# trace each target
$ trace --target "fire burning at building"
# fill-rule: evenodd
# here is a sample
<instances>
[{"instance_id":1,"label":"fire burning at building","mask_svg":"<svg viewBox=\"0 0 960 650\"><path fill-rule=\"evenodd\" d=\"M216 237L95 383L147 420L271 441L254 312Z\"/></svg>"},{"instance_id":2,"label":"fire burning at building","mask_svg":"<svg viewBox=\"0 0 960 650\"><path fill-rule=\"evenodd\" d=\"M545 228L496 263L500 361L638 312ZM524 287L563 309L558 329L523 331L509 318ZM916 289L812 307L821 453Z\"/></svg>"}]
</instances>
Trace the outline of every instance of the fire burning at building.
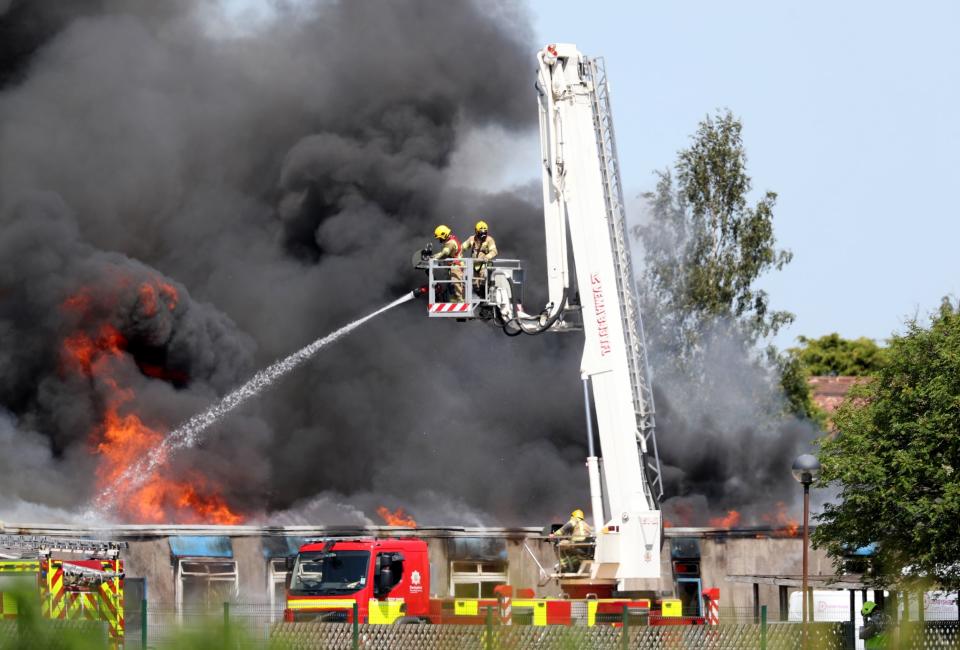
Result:
<instances>
[{"instance_id":1,"label":"fire burning at building","mask_svg":"<svg viewBox=\"0 0 960 650\"><path fill-rule=\"evenodd\" d=\"M531 102L529 41L522 12L489 12L481 2L452 2L442 11L424 11L422 2L387 3L372 11L352 2L310 3L312 10L232 40L213 39L191 3L62 3L18 1L10 33L55 14L62 23L36 30L44 39L0 60L0 91L7 137L0 141L0 211L0 334L6 344L0 352L0 438L29 458L0 481L12 514L70 520L186 419L289 350L354 317L408 280L384 252L424 238L443 219L463 214L457 232L488 213L514 252L530 252L531 273L542 271L542 207L528 193L462 185L473 162L489 163L488 134L502 132L511 142L536 129ZM117 519L136 523L231 523L279 514L310 523L361 519L398 494L422 523L527 525L582 504L582 454L571 452L583 442L578 372L583 344L535 339L523 347L488 344L468 327L444 332L450 350L482 349L492 372L454 372L463 385L435 366L436 333L412 315L394 325L376 329L374 342L331 349L322 373L305 373L212 432L202 445L171 458L141 484L113 489L108 506ZM664 509L676 527L695 525L735 508L747 523L796 488L788 475L780 485L770 467L777 458L792 458L806 433L753 425L755 412L722 394L697 413L681 387L665 385L658 406L669 497L704 499L692 520ZM470 413L478 394L502 407L450 427L448 413ZM751 397L762 389L723 373L721 385ZM417 525L406 511L380 513L390 525ZM382 65L383 33L404 44ZM447 33L456 50L447 52L426 35ZM536 498L517 499L536 481ZM451 61L485 61L483 66L450 65ZM370 449L385 449L372 466ZM754 490L754 479L776 489Z\"/></svg>"},{"instance_id":2,"label":"fire burning at building","mask_svg":"<svg viewBox=\"0 0 960 650\"><path fill-rule=\"evenodd\" d=\"M97 457L96 488L119 485L113 493L113 503L97 505L107 506L123 519L132 523L241 524L244 518L230 508L215 486L198 471L190 471L184 476L173 476L169 468L163 466L134 487L118 481L132 465L159 446L163 439L162 423L148 424L137 414L137 397L133 388L123 384L124 365L132 359L143 374L154 379L169 381L186 379L182 372L166 370L163 365L141 362L131 353L128 338L109 320L123 293L135 292L136 305L132 312L145 319L171 318L177 308L179 296L175 287L159 278L152 278L135 286L125 277L109 290L86 287L64 300L62 307L67 320L76 326L63 339L61 354L61 374L78 377L95 385L101 398L99 422L89 434L89 450Z\"/></svg>"},{"instance_id":3,"label":"fire burning at building","mask_svg":"<svg viewBox=\"0 0 960 650\"><path fill-rule=\"evenodd\" d=\"M417 528L417 523L413 517L407 514L403 507L399 507L394 511L389 510L386 506L380 506L377 510L378 514L388 526L394 526L412 528Z\"/></svg>"}]
</instances>

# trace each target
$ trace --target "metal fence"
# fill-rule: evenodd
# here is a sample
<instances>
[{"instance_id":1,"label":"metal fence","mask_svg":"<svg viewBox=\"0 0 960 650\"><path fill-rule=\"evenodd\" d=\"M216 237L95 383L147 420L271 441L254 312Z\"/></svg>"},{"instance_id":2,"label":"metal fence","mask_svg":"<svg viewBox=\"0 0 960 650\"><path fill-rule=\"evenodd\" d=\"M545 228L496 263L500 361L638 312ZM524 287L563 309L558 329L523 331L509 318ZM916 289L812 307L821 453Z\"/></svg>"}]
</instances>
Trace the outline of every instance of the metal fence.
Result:
<instances>
[{"instance_id":1,"label":"metal fence","mask_svg":"<svg viewBox=\"0 0 960 650\"><path fill-rule=\"evenodd\" d=\"M293 650L312 648L348 649L515 650L567 650L581 647L602 650L689 648L710 648L736 650L801 650L803 625L796 622L752 622L752 607L726 611L719 625L694 624L700 619L674 619L674 624L649 624L654 620L635 616L612 625L566 627L562 626L499 625L495 616L489 616L487 625L353 625L349 623L284 623L281 608L264 604L228 604L212 607L151 603L145 610L137 603L127 604L125 648L211 648ZM18 620L0 621L0 649L53 647L76 648L77 633L84 637L84 648L109 648L105 626L98 622L70 621L48 621L42 618L31 627ZM905 622L889 629L890 648L898 650L960 650L960 624L956 621ZM851 622L809 623L807 650L853 650L856 634Z\"/></svg>"},{"instance_id":2,"label":"metal fence","mask_svg":"<svg viewBox=\"0 0 960 650\"><path fill-rule=\"evenodd\" d=\"M78 647L105 648L109 643L109 633L106 623L98 621L61 620L35 619L41 624L28 624L16 619L0 620L0 649L49 648L55 650L59 648L70 649Z\"/></svg>"},{"instance_id":3,"label":"metal fence","mask_svg":"<svg viewBox=\"0 0 960 650\"><path fill-rule=\"evenodd\" d=\"M497 627L449 625L358 626L356 646L353 641L351 625L347 624L296 623L276 625L271 636L272 647L277 649L304 650L311 648L323 648L348 650L355 648L390 650L412 648L426 648L442 650L563 650L581 648L601 650L691 648L801 650L801 625L773 624L763 628L753 625L713 626L647 626L623 627L545 627L511 626ZM812 650L845 649L842 624L810 624L808 647Z\"/></svg>"},{"instance_id":4,"label":"metal fence","mask_svg":"<svg viewBox=\"0 0 960 650\"><path fill-rule=\"evenodd\" d=\"M236 640L235 645L250 645L266 647L270 638L272 627L283 619L283 606L258 603L223 603L219 605L182 605L178 608L174 603L148 603L145 610L142 603L128 603L125 612L125 647L135 648L163 646L182 634L199 633L232 635Z\"/></svg>"}]
</instances>

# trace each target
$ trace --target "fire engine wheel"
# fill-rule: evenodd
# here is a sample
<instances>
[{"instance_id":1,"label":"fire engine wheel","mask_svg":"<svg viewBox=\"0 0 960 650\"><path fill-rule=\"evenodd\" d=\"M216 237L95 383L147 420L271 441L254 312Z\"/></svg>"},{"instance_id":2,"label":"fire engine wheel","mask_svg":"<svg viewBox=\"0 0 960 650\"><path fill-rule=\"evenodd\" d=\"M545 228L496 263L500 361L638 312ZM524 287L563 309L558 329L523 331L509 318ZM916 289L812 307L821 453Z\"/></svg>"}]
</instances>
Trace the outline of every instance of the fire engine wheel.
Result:
<instances>
[{"instance_id":1,"label":"fire engine wheel","mask_svg":"<svg viewBox=\"0 0 960 650\"><path fill-rule=\"evenodd\" d=\"M429 624L429 620L413 616L405 616L399 618L394 621L394 625L412 625Z\"/></svg>"}]
</instances>

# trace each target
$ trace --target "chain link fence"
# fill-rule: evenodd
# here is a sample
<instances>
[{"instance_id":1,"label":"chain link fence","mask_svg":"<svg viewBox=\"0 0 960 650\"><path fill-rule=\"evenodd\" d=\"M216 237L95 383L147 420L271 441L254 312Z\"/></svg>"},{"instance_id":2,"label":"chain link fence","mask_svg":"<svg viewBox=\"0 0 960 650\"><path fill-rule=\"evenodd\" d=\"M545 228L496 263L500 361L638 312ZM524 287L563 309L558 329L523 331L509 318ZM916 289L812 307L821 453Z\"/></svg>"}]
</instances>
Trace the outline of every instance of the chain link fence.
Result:
<instances>
[{"instance_id":1,"label":"chain link fence","mask_svg":"<svg viewBox=\"0 0 960 650\"><path fill-rule=\"evenodd\" d=\"M203 648L283 650L322 648L349 650L399 649L464 650L567 650L587 648L600 650L706 648L737 650L802 650L802 623L767 621L761 608L761 623L753 623L754 608L723 609L719 625L702 625L702 619L680 618L669 621L633 616L610 625L590 627L568 626L499 625L495 616L488 617L488 625L354 625L350 623L283 623L281 607L255 603L228 603L212 607L151 603L143 610L141 602L127 604L124 648ZM50 621L40 618L27 624L16 620L0 621L0 649L52 647L67 650L111 647L103 623L86 621ZM960 650L960 624L956 621L906 621L889 629L890 648L898 650ZM856 633L851 622L817 622L807 625L807 650L853 650L856 646Z\"/></svg>"}]
</instances>

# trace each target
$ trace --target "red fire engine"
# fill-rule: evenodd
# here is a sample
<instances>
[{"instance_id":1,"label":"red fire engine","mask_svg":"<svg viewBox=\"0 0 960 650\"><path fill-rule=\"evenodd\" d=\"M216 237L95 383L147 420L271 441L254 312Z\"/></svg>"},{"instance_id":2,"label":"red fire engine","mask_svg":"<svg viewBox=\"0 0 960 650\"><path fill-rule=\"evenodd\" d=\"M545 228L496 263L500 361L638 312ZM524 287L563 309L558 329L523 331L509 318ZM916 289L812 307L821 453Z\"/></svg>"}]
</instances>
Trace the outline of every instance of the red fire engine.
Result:
<instances>
[{"instance_id":1,"label":"red fire engine","mask_svg":"<svg viewBox=\"0 0 960 650\"><path fill-rule=\"evenodd\" d=\"M369 538L335 538L315 540L306 543L292 562L285 614L285 621L352 621L355 611L359 622L373 624L481 624L490 616L502 624L561 625L620 624L626 606L631 617L654 624L662 615L651 612L651 600L619 598L599 599L535 598L530 589L514 590L508 586L497 586L497 598L430 598L430 566L426 541L419 539L378 539Z\"/></svg>"}]
</instances>

